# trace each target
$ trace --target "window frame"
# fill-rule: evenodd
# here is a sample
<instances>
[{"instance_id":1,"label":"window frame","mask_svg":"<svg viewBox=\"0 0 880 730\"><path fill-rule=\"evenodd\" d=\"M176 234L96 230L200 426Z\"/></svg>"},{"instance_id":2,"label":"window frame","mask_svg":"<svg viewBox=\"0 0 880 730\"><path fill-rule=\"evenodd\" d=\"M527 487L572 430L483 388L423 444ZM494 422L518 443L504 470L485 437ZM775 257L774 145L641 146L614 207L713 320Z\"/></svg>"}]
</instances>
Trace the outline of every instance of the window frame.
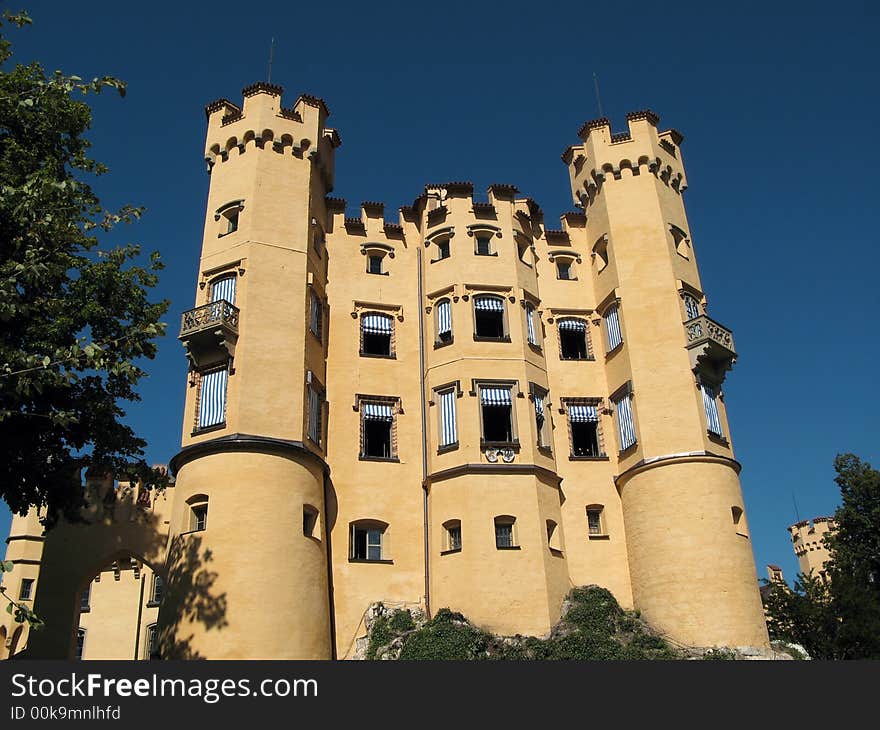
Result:
<instances>
[{"instance_id":1,"label":"window frame","mask_svg":"<svg viewBox=\"0 0 880 730\"><path fill-rule=\"evenodd\" d=\"M585 318L573 315L566 315L555 319L556 332L559 345L559 360L567 362L578 362L595 361L594 357L589 329L589 321ZM564 340L563 336L563 332L566 328L561 324L568 321L578 322L583 325L583 328L571 328L571 331L583 332L584 348L584 357L565 357L563 344Z\"/></svg>"},{"instance_id":2,"label":"window frame","mask_svg":"<svg viewBox=\"0 0 880 730\"><path fill-rule=\"evenodd\" d=\"M396 359L396 325L394 316L386 312L370 310L363 310L358 317L359 337L359 356L369 358L392 359ZM370 335L378 337L386 336L378 333L367 333L364 328L365 318L369 316L382 317L390 322L391 327L388 336L388 354L373 353L365 352L365 346L366 336Z\"/></svg>"},{"instance_id":3,"label":"window frame","mask_svg":"<svg viewBox=\"0 0 880 730\"><path fill-rule=\"evenodd\" d=\"M189 508L187 515L187 529L182 532L186 533L202 532L207 530L207 520L209 508L209 499L208 495L202 494L195 494L187 499L186 503Z\"/></svg>"},{"instance_id":4,"label":"window frame","mask_svg":"<svg viewBox=\"0 0 880 730\"><path fill-rule=\"evenodd\" d=\"M552 435L551 404L549 398L549 390L535 383L529 382L529 398L532 403L532 410L534 414L534 422L536 430L536 445L539 450L548 452L552 452ZM539 425L537 403L539 398L541 402L543 411L543 423Z\"/></svg>"},{"instance_id":5,"label":"window frame","mask_svg":"<svg viewBox=\"0 0 880 730\"><path fill-rule=\"evenodd\" d=\"M151 607L158 606L161 602L164 590L164 581L159 573L153 573L153 578L151 583L149 599L147 603L147 607ZM157 587L158 589L158 599L157 596Z\"/></svg>"},{"instance_id":6,"label":"window frame","mask_svg":"<svg viewBox=\"0 0 880 730\"><path fill-rule=\"evenodd\" d=\"M433 306L434 316L434 330L435 338L434 345L435 349L441 347L454 343L454 323L452 307L453 298L445 296L437 300ZM441 304L448 304L449 318L449 324L450 326L448 339L443 339L440 330L440 318Z\"/></svg>"},{"instance_id":7,"label":"window frame","mask_svg":"<svg viewBox=\"0 0 880 730\"><path fill-rule=\"evenodd\" d=\"M458 449L460 444L458 430L459 423L458 414L459 409L457 401L462 395L458 381L434 387L434 401L437 405L437 431L438 435L437 442L437 455ZM447 443L441 442L448 429L444 428L446 411L443 406L443 398L445 396L451 395L452 410L452 426L451 431L456 439Z\"/></svg>"},{"instance_id":8,"label":"window frame","mask_svg":"<svg viewBox=\"0 0 880 730\"><path fill-rule=\"evenodd\" d=\"M506 297L499 294L488 292L481 292L471 296L471 303L473 334L474 341L487 342L511 342ZM478 334L477 319L477 301L483 299L492 299L500 301L502 308L500 312L501 322L501 336L488 336ZM498 312L496 310L485 310L490 311Z\"/></svg>"},{"instance_id":9,"label":"window frame","mask_svg":"<svg viewBox=\"0 0 880 730\"><path fill-rule=\"evenodd\" d=\"M588 539L601 539L608 538L609 534L607 528L604 505L598 504L590 504L585 507L585 512L587 520L587 533ZM597 514L597 531L593 531L591 523L591 513Z\"/></svg>"},{"instance_id":10,"label":"window frame","mask_svg":"<svg viewBox=\"0 0 880 730\"><path fill-rule=\"evenodd\" d=\"M638 446L638 432L634 404L634 394L632 388L631 382L628 382L616 390L609 398L612 405L618 440L618 453L623 454L630 451ZM624 433L620 417L620 404L626 401L628 402L628 412L631 422L632 434L633 440L628 444L624 445Z\"/></svg>"},{"instance_id":11,"label":"window frame","mask_svg":"<svg viewBox=\"0 0 880 730\"><path fill-rule=\"evenodd\" d=\"M477 403L479 411L480 441L481 452L487 448L512 448L516 450L520 448L520 443L517 425L517 418L515 400L519 392L518 381L506 380L502 381L486 380L474 380L473 391L477 398ZM485 438L484 407L494 407L483 403L481 390L485 387L510 390L510 400L509 413L511 441L505 441L489 440Z\"/></svg>"},{"instance_id":12,"label":"window frame","mask_svg":"<svg viewBox=\"0 0 880 730\"><path fill-rule=\"evenodd\" d=\"M462 528L460 519L451 519L446 521L442 524L443 532L443 548L440 555L458 553L462 551ZM457 541L453 538L457 532Z\"/></svg>"},{"instance_id":13,"label":"window frame","mask_svg":"<svg viewBox=\"0 0 880 730\"><path fill-rule=\"evenodd\" d=\"M349 552L348 559L350 563L377 564L394 564L390 555L389 524L383 521L372 519L361 519L349 522ZM370 548L377 546L374 542L371 546L370 533L379 533L379 558L370 558ZM364 533L364 557L358 557L358 532Z\"/></svg>"},{"instance_id":14,"label":"window frame","mask_svg":"<svg viewBox=\"0 0 880 730\"><path fill-rule=\"evenodd\" d=\"M315 289L310 287L309 290L309 330L318 342L323 344L324 316L324 305L323 298L317 293Z\"/></svg>"},{"instance_id":15,"label":"window frame","mask_svg":"<svg viewBox=\"0 0 880 730\"><path fill-rule=\"evenodd\" d=\"M196 393L194 413L194 423L192 435L196 435L216 430L227 428L228 401L229 397L229 386L231 371L231 360L227 361L217 366L213 366L207 369L194 371ZM205 406L204 391L207 377L225 371L226 375L222 378L223 384L222 405L220 409L219 419L210 423L202 424L203 418L203 410Z\"/></svg>"},{"instance_id":16,"label":"window frame","mask_svg":"<svg viewBox=\"0 0 880 730\"><path fill-rule=\"evenodd\" d=\"M496 515L493 520L493 525L495 537L495 546L496 550L520 550L522 546L519 543L516 517L511 515ZM499 544L499 527L505 527L509 529L509 544Z\"/></svg>"},{"instance_id":17,"label":"window frame","mask_svg":"<svg viewBox=\"0 0 880 730\"><path fill-rule=\"evenodd\" d=\"M556 255L553 262L556 270L556 279L560 281L577 281L578 279L574 268L576 259L575 256L564 256ZM567 276L564 277L560 275L562 270L560 268L561 265L566 266Z\"/></svg>"},{"instance_id":18,"label":"window frame","mask_svg":"<svg viewBox=\"0 0 880 730\"><path fill-rule=\"evenodd\" d=\"M20 601L34 601L34 586L37 579L24 577L20 581L18 599ZM25 588L27 588L27 591L25 595Z\"/></svg>"},{"instance_id":19,"label":"window frame","mask_svg":"<svg viewBox=\"0 0 880 730\"><path fill-rule=\"evenodd\" d=\"M401 399L396 396L385 396L356 394L356 404L359 415L359 461L370 461L399 463L398 442L398 416L402 414ZM370 419L365 418L365 405L377 405L390 406L392 417L389 422L389 456L377 456L366 454L365 449L367 444L365 422Z\"/></svg>"},{"instance_id":20,"label":"window frame","mask_svg":"<svg viewBox=\"0 0 880 730\"><path fill-rule=\"evenodd\" d=\"M321 384L312 373L306 384L307 414L306 432L309 439L320 449L324 450L324 436L326 397L326 392L322 384ZM312 418L313 414L312 405L312 394L315 394L317 401L317 408L316 413L317 423L313 425Z\"/></svg>"}]
</instances>

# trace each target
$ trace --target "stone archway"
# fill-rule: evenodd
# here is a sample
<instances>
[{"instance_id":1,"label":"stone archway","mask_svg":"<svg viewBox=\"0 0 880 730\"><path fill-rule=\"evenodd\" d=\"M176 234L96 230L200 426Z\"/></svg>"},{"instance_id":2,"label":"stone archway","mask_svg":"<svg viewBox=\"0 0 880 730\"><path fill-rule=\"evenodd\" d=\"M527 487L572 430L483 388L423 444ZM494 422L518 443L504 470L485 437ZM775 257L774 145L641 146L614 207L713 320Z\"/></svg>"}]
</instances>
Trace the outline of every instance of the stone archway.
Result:
<instances>
[{"instance_id":1,"label":"stone archway","mask_svg":"<svg viewBox=\"0 0 880 730\"><path fill-rule=\"evenodd\" d=\"M86 522L75 524L61 521L45 537L33 609L46 625L41 630L30 632L26 654L28 659L69 659L75 656L81 593L90 580L104 567L118 561L135 559L161 575L164 568L167 534L167 525L163 513L170 512L171 495L154 496L151 501L135 500L134 490L120 486L110 494L109 484L84 513Z\"/></svg>"}]
</instances>

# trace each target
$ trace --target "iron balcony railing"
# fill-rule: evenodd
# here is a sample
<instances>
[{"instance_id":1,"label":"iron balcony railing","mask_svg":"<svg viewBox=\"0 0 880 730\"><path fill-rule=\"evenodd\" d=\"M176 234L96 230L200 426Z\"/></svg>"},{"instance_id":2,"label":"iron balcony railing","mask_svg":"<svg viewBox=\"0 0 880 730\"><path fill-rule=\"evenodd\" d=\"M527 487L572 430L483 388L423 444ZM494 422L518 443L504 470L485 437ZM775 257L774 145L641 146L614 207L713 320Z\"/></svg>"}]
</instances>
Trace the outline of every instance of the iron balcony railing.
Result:
<instances>
[{"instance_id":1,"label":"iron balcony railing","mask_svg":"<svg viewBox=\"0 0 880 730\"><path fill-rule=\"evenodd\" d=\"M219 300L187 311L182 314L180 339L203 331L221 328L226 328L237 335L238 329L239 309L225 300Z\"/></svg>"}]
</instances>

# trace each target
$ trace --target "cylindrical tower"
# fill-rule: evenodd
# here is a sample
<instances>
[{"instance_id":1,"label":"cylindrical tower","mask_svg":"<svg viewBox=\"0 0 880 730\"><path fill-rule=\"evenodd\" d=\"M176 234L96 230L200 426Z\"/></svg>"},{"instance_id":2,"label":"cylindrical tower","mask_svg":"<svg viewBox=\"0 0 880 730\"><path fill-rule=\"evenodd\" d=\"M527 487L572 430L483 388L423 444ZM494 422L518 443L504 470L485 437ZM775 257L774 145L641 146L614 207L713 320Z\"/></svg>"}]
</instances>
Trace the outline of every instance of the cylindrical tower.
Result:
<instances>
[{"instance_id":1,"label":"cylindrical tower","mask_svg":"<svg viewBox=\"0 0 880 730\"><path fill-rule=\"evenodd\" d=\"M206 156L210 185L194 309L183 314L180 336L190 362L181 451L170 463L177 477L167 560L167 584L159 621L161 651L164 657L319 659L331 657L325 502L324 416L326 272L319 221L324 219L324 197L332 187L334 149L340 141L334 131L324 126L328 111L322 100L302 95L291 109L281 107L281 88L261 83L245 88L242 108L223 98L209 105ZM259 621L258 612L270 605L273 621Z\"/></svg>"},{"instance_id":2,"label":"cylindrical tower","mask_svg":"<svg viewBox=\"0 0 880 730\"><path fill-rule=\"evenodd\" d=\"M694 646L762 646L768 642L738 476L739 464L734 460L721 390L724 378L736 357L731 331L708 317L682 200L686 184L680 151L681 135L674 130L657 132L658 119L651 111L628 114L629 132L613 135L607 118L587 123L581 130L582 144L565 151L575 199L586 208L588 240L593 241L591 269L601 327L611 412L615 423L618 470L616 482L621 498L634 603L651 623L677 641Z\"/></svg>"}]
</instances>

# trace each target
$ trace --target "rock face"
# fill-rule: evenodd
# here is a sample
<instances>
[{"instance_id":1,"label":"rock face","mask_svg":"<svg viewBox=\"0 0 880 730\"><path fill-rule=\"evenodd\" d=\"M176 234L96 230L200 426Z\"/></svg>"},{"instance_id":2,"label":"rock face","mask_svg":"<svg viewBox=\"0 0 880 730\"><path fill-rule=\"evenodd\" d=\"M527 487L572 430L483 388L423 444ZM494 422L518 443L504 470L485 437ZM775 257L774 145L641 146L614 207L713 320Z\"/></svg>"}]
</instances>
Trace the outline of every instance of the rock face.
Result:
<instances>
[{"instance_id":1,"label":"rock face","mask_svg":"<svg viewBox=\"0 0 880 730\"><path fill-rule=\"evenodd\" d=\"M775 642L772 649L753 647L692 647L674 646L642 620L637 613L622 610L610 592L597 585L572 589L563 605L561 618L548 635L541 638L526 636L496 636L485 632L459 613L441 608L430 621L420 608L389 608L380 603L372 604L365 618L367 634L358 639L353 659L384 660L442 659L461 660L786 660L810 658L802 648Z\"/></svg>"}]
</instances>

